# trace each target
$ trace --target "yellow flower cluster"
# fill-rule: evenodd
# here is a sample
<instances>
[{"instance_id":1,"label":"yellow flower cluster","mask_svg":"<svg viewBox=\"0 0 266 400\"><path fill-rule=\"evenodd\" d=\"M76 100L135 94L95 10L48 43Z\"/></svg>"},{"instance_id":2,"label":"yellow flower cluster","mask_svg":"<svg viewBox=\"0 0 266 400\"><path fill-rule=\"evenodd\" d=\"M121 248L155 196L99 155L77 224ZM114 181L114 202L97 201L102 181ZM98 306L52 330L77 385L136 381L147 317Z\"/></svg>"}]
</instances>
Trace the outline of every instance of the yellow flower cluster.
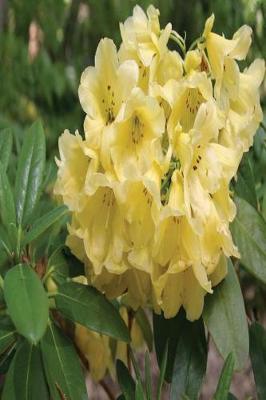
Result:
<instances>
[{"instance_id":1,"label":"yellow flower cluster","mask_svg":"<svg viewBox=\"0 0 266 400\"><path fill-rule=\"evenodd\" d=\"M59 140L60 160L56 160L59 168L55 192L70 209L72 216L67 243L74 254L85 263L89 282L111 298L123 295L127 296L127 302L134 308L148 303L157 312L163 310L166 317L173 317L183 305L189 320L198 319L202 312L205 295L226 276L226 257L240 256L232 241L229 226L235 215L235 206L230 196L229 183L236 173L243 154L251 146L254 134L263 116L259 101L259 87L263 79L265 67L263 60L256 60L241 73L237 61L245 59L251 43L251 29L247 26L240 27L231 40L212 32L214 15L208 19L201 37L182 58L178 51L168 49L168 39L173 39L184 49L184 42L169 24L162 30L159 23L159 11L150 5L146 13L137 5L131 17L120 26L122 43L118 51L112 40L106 38L101 40L97 48L94 67L90 66L82 73L78 96L86 115L84 124L85 138L65 131Z\"/></svg>"}]
</instances>

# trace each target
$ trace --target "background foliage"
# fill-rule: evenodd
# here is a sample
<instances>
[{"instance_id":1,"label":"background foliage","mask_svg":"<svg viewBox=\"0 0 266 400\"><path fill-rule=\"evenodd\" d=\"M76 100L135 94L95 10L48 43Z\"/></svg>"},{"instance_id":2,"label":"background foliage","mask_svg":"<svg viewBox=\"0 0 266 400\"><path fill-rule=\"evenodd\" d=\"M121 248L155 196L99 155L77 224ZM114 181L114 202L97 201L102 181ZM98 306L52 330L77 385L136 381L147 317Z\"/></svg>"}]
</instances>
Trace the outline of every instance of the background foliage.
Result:
<instances>
[{"instance_id":1,"label":"background foliage","mask_svg":"<svg viewBox=\"0 0 266 400\"><path fill-rule=\"evenodd\" d=\"M127 332L115 309L100 296L73 283L65 284L66 276L80 274L80 265L73 271L73 260L61 253L65 232L61 228L67 220L65 207L56 207L50 195L56 171L54 160L59 136L65 128L82 130L83 115L77 95L80 74L86 65L92 64L98 41L104 36L112 37L119 46L119 23L129 16L136 2L144 8L151 3L160 9L162 27L170 20L175 30L186 35L188 44L202 32L205 20L213 11L216 17L215 30L230 37L242 24L247 23L253 28L253 43L247 62L257 57L266 58L266 0L260 0L149 0L56 0L1 0L0 5L0 71L1 83L0 106L0 129L10 127L12 131L0 131L0 209L1 221L0 238L8 238L7 243L0 242L0 273L5 279L5 299L12 321L3 319L1 314L3 294L0 289L0 352L8 350L8 354L0 357L1 374L5 373L18 347L14 364L19 370L27 358L29 372L39 367L42 372L36 377L33 373L27 384L48 398L47 385L43 380L44 368L50 385L51 381L50 371L58 377L70 399L84 395L84 385L77 375L66 381L62 378L65 372L58 364L61 355L67 369L69 363L77 363L73 348L51 321L47 328L48 308L56 308L70 319L120 339L127 340ZM193 324L185 320L182 313L170 321L154 315L155 347L161 371L157 393L159 400L164 377L173 382L170 398L175 399L186 394L192 399L197 397L206 366L206 342L203 325L204 321L220 352L226 360L216 392L215 399L227 399L233 369L240 367L248 346L248 338L245 332L245 310L250 321L260 321L250 325L250 354L259 398L266 399L265 384L266 334L261 325L265 324L266 292L266 136L264 128L260 128L256 135L253 149L244 157L239 170L237 182L231 183L238 209L238 215L232 226L234 239L242 254L241 263L234 263L241 287L231 264L229 277L217 289L213 298L207 298L203 319ZM124 364L117 363L117 373L121 391L129 393L125 398L144 398L138 366L132 361L136 369L136 380L132 380ZM62 289L47 305L47 296L26 265L29 257L38 275L45 281L47 277L40 267L45 264L48 272L51 265L56 267L53 276ZM26 384L22 374L17 389L11 383L13 369L5 387L5 399L12 399ZM78 296L81 303L94 301L96 311L89 314L80 306L76 309L71 302L66 302L66 294L68 299ZM17 297L11 295L19 277L26 282L25 290ZM104 317L102 322L96 312L98 306L108 315L113 312L110 332ZM26 323L18 309L21 303L28 305L26 314L31 316ZM145 357L145 381L148 386L150 374L149 357ZM35 291L36 304L27 303L27 294ZM266 107L266 90L265 83L262 92L262 106ZM231 332L230 342L224 340L224 328ZM34 149L35 158L28 167L30 149ZM28 128L37 118L43 123L45 138L40 123ZM190 374L182 376L180 372L181 364ZM32 195L22 198L22 184L26 185L24 192ZM56 389L49 387L55 398L60 398ZM33 170L33 163L35 172L25 177L25 169ZM242 288L246 304L240 301ZM6 249L12 250L12 257L8 256ZM54 347L58 350L58 359L55 358ZM46 354L42 364L40 354ZM237 308L239 319L234 318ZM47 161L45 165L45 141ZM23 336L30 341L19 340ZM41 339L40 346L33 347ZM147 399L151 395L147 387ZM42 309L42 318L37 317ZM180 331L180 336L171 333ZM73 389L73 381L78 389Z\"/></svg>"}]
</instances>

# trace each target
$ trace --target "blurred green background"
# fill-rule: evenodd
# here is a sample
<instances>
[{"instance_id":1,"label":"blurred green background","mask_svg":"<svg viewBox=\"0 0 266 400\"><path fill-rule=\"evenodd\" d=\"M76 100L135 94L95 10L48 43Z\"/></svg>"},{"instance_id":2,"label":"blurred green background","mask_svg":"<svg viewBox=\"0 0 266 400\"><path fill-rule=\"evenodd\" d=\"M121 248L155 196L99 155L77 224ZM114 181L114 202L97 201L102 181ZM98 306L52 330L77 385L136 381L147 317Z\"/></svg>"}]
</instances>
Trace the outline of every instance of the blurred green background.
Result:
<instances>
[{"instance_id":1,"label":"blurred green background","mask_svg":"<svg viewBox=\"0 0 266 400\"><path fill-rule=\"evenodd\" d=\"M202 32L205 20L213 11L216 16L215 30L219 33L223 32L230 37L245 22L253 27L253 44L249 56L249 60L266 55L266 27L264 23L266 12L266 0L161 0L153 1L141 0L137 2L132 0L0 0L0 77L1 81L0 104L0 127L11 126L18 135L23 135L24 128L37 118L42 119L47 137L48 153L51 157L56 151L58 137L65 128L82 130L83 113L79 104L77 91L80 75L85 66L94 63L94 55L97 44L101 37L108 36L114 39L118 45L120 41L119 23L132 14L133 7L137 3L145 8L152 3L161 10L161 26L164 27L168 21L172 22L174 28L182 35L186 32L188 44Z\"/></svg>"}]
</instances>

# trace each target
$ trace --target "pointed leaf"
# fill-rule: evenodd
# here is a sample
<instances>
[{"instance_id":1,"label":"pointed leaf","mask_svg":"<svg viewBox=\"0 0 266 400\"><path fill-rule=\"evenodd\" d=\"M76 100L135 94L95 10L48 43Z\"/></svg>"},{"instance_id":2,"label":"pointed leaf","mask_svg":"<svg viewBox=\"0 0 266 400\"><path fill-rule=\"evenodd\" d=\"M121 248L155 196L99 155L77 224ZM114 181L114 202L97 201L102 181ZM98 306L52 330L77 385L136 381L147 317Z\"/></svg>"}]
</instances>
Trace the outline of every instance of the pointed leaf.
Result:
<instances>
[{"instance_id":1,"label":"pointed leaf","mask_svg":"<svg viewBox=\"0 0 266 400\"><path fill-rule=\"evenodd\" d=\"M52 399L57 400L67 399L68 400L87 400L88 398L85 383L85 379L83 375L80 363L75 349L70 341L53 323L49 323L48 328L45 335L41 341L41 347L43 360L47 379Z\"/></svg>"},{"instance_id":2,"label":"pointed leaf","mask_svg":"<svg viewBox=\"0 0 266 400\"><path fill-rule=\"evenodd\" d=\"M118 382L121 390L126 400L134 400L135 396L135 383L129 372L127 368L122 361L118 359L116 363L116 370Z\"/></svg>"},{"instance_id":3,"label":"pointed leaf","mask_svg":"<svg viewBox=\"0 0 266 400\"><path fill-rule=\"evenodd\" d=\"M235 191L239 197L245 200L255 208L257 208L257 200L255 186L255 182L251 164L250 162L249 155L246 153L241 163L240 168L237 175L237 181L235 187Z\"/></svg>"},{"instance_id":4,"label":"pointed leaf","mask_svg":"<svg viewBox=\"0 0 266 400\"><path fill-rule=\"evenodd\" d=\"M26 245L37 238L56 222L60 219L67 214L68 210L66 206L62 205L57 207L45 214L41 217L35 222L30 230L26 235L22 242L22 246Z\"/></svg>"},{"instance_id":5,"label":"pointed leaf","mask_svg":"<svg viewBox=\"0 0 266 400\"><path fill-rule=\"evenodd\" d=\"M265 385L266 379L266 333L265 329L261 325L254 321L250 328L250 354L253 371L256 384L257 395L259 400L263 400L266 399L266 383Z\"/></svg>"},{"instance_id":6,"label":"pointed leaf","mask_svg":"<svg viewBox=\"0 0 266 400\"><path fill-rule=\"evenodd\" d=\"M202 319L192 322L185 319L181 327L182 331L177 346L172 379L170 399L173 400L178 399L189 398L190 400L194 400L198 399L202 381L206 372L207 360L207 347L204 326Z\"/></svg>"},{"instance_id":7,"label":"pointed leaf","mask_svg":"<svg viewBox=\"0 0 266 400\"><path fill-rule=\"evenodd\" d=\"M160 400L161 398L161 394L164 381L166 370L168 354L168 343L167 341L164 353L162 360L162 362L160 366L160 372L158 385L157 394L157 400Z\"/></svg>"},{"instance_id":8,"label":"pointed leaf","mask_svg":"<svg viewBox=\"0 0 266 400\"><path fill-rule=\"evenodd\" d=\"M8 166L9 160L11 153L13 141L13 137L12 134L11 129L7 128L0 130L0 158L4 171L6 171Z\"/></svg>"},{"instance_id":9,"label":"pointed leaf","mask_svg":"<svg viewBox=\"0 0 266 400\"><path fill-rule=\"evenodd\" d=\"M35 122L31 127L24 140L18 163L18 169L16 177L15 189L17 222L20 226L25 224L32 213L39 197L42 182L45 163L45 139L43 129L40 122Z\"/></svg>"},{"instance_id":10,"label":"pointed leaf","mask_svg":"<svg viewBox=\"0 0 266 400\"><path fill-rule=\"evenodd\" d=\"M57 294L55 296L56 307L65 317L86 327L93 330L127 342L130 340L128 330L118 311L105 297L105 296L94 288L89 286L73 282L68 282L59 287Z\"/></svg>"},{"instance_id":11,"label":"pointed leaf","mask_svg":"<svg viewBox=\"0 0 266 400\"><path fill-rule=\"evenodd\" d=\"M46 382L39 348L24 340L18 349L13 360L9 370L7 376L4 388L2 400L29 400L36 399L49 400L49 394Z\"/></svg>"},{"instance_id":12,"label":"pointed leaf","mask_svg":"<svg viewBox=\"0 0 266 400\"><path fill-rule=\"evenodd\" d=\"M150 324L150 322L146 315L145 311L141 308L139 308L136 313L135 316L137 322L139 327L140 327L143 337L147 345L150 352L152 351L153 345L153 337L152 330Z\"/></svg>"},{"instance_id":13,"label":"pointed leaf","mask_svg":"<svg viewBox=\"0 0 266 400\"><path fill-rule=\"evenodd\" d=\"M237 207L237 215L231 227L234 241L240 251L241 257L241 262L248 272L266 284L266 222L258 212L249 204L244 199L237 198L235 200Z\"/></svg>"},{"instance_id":14,"label":"pointed leaf","mask_svg":"<svg viewBox=\"0 0 266 400\"><path fill-rule=\"evenodd\" d=\"M0 213L3 224L6 228L10 228L11 224L15 225L16 223L16 217L14 201L12 191L9 183L8 178L0 161Z\"/></svg>"},{"instance_id":15,"label":"pointed leaf","mask_svg":"<svg viewBox=\"0 0 266 400\"><path fill-rule=\"evenodd\" d=\"M225 362L221 373L216 391L214 395L214 400L227 400L228 398L231 383L233 374L234 366L234 358L233 353L230 353L227 358Z\"/></svg>"},{"instance_id":16,"label":"pointed leaf","mask_svg":"<svg viewBox=\"0 0 266 400\"><path fill-rule=\"evenodd\" d=\"M248 329L243 298L238 279L233 266L231 260L228 260L228 274L222 283L215 287L213 295L206 295L205 305L203 313L204 321L220 353L224 359L232 352L234 356L236 369L241 369L244 367L247 360L249 349L249 344Z\"/></svg>"},{"instance_id":17,"label":"pointed leaf","mask_svg":"<svg viewBox=\"0 0 266 400\"><path fill-rule=\"evenodd\" d=\"M37 343L44 333L46 329L48 318L48 300L47 295L36 273L32 269L31 267L25 264L19 264L8 271L5 277L4 284L4 294L9 314L18 332L32 342Z\"/></svg>"},{"instance_id":18,"label":"pointed leaf","mask_svg":"<svg viewBox=\"0 0 266 400\"><path fill-rule=\"evenodd\" d=\"M145 395L144 393L142 384L140 380L137 380L136 384L135 395L135 400L145 400Z\"/></svg>"}]
</instances>

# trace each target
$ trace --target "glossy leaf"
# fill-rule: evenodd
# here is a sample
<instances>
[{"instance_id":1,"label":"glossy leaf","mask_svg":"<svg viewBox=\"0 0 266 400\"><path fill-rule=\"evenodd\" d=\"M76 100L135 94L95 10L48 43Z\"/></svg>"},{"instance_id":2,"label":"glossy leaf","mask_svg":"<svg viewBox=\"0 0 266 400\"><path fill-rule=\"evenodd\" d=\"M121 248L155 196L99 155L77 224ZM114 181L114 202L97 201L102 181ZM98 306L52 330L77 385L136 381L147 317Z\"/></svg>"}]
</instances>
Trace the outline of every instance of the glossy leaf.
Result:
<instances>
[{"instance_id":1,"label":"glossy leaf","mask_svg":"<svg viewBox=\"0 0 266 400\"><path fill-rule=\"evenodd\" d=\"M4 170L3 166L0 161L0 211L1 219L3 224L6 228L10 228L11 224L15 225L16 223L16 215L14 202L13 195L6 173Z\"/></svg>"},{"instance_id":2,"label":"glossy leaf","mask_svg":"<svg viewBox=\"0 0 266 400\"><path fill-rule=\"evenodd\" d=\"M25 137L18 163L18 170L16 175L15 192L16 201L17 223L22 226L28 219L32 213L39 197L42 182L45 163L45 138L42 126L41 126L40 122L36 122L31 127L28 133Z\"/></svg>"},{"instance_id":3,"label":"glossy leaf","mask_svg":"<svg viewBox=\"0 0 266 400\"><path fill-rule=\"evenodd\" d=\"M12 131L8 128L0 130L0 158L4 171L6 171L8 166L9 160L11 153L13 141Z\"/></svg>"},{"instance_id":4,"label":"glossy leaf","mask_svg":"<svg viewBox=\"0 0 266 400\"><path fill-rule=\"evenodd\" d=\"M235 191L237 195L241 198L245 200L255 208L257 208L257 200L255 186L255 182L253 173L252 168L248 154L245 154L241 163L241 165L237 175L237 181L235 187Z\"/></svg>"},{"instance_id":5,"label":"glossy leaf","mask_svg":"<svg viewBox=\"0 0 266 400\"><path fill-rule=\"evenodd\" d=\"M9 314L18 332L33 343L37 343L43 335L47 327L48 315L48 300L47 295L36 273L32 269L31 267L25 264L19 264L8 271L5 277L4 284L4 294Z\"/></svg>"},{"instance_id":6,"label":"glossy leaf","mask_svg":"<svg viewBox=\"0 0 266 400\"><path fill-rule=\"evenodd\" d=\"M105 296L94 288L89 286L73 282L69 282L60 286L56 295L55 296L56 307L64 316L73 321L85 326L90 329L124 341L129 341L129 335L128 330L118 311L105 297Z\"/></svg>"},{"instance_id":7,"label":"glossy leaf","mask_svg":"<svg viewBox=\"0 0 266 400\"><path fill-rule=\"evenodd\" d=\"M35 222L30 230L26 235L22 242L23 247L24 246L26 245L37 238L55 223L65 215L68 211L66 207L67 206L62 205L57 207L45 214L41 217Z\"/></svg>"},{"instance_id":8,"label":"glossy leaf","mask_svg":"<svg viewBox=\"0 0 266 400\"><path fill-rule=\"evenodd\" d=\"M248 329L243 298L238 279L233 266L231 260L228 260L228 274L224 280L214 289L214 294L206 296L205 305L203 313L204 321L220 353L224 359L232 352L235 360L236 369L242 369L245 365L247 360L249 349L249 344Z\"/></svg>"},{"instance_id":9,"label":"glossy leaf","mask_svg":"<svg viewBox=\"0 0 266 400\"><path fill-rule=\"evenodd\" d=\"M228 398L231 383L233 374L234 366L234 358L233 353L230 353L227 358L224 364L219 380L216 391L214 395L214 400L227 400Z\"/></svg>"},{"instance_id":10,"label":"glossy leaf","mask_svg":"<svg viewBox=\"0 0 266 400\"><path fill-rule=\"evenodd\" d=\"M68 338L52 323L49 323L45 336L41 339L41 347L46 376L50 390L51 398L54 400L60 400L64 399L71 400L87 400L88 398L85 383L85 379L83 375L80 363L75 349Z\"/></svg>"},{"instance_id":11,"label":"glossy leaf","mask_svg":"<svg viewBox=\"0 0 266 400\"><path fill-rule=\"evenodd\" d=\"M122 361L118 359L116 363L116 370L118 382L121 390L126 400L134 400L135 398L135 383L129 372L127 368Z\"/></svg>"},{"instance_id":12,"label":"glossy leaf","mask_svg":"<svg viewBox=\"0 0 266 400\"><path fill-rule=\"evenodd\" d=\"M264 328L259 323L255 322L250 326L250 354L253 371L256 384L257 395L259 400L263 400L266 399L266 332Z\"/></svg>"},{"instance_id":13,"label":"glossy leaf","mask_svg":"<svg viewBox=\"0 0 266 400\"><path fill-rule=\"evenodd\" d=\"M207 362L207 347L204 326L202 319L194 322L184 320L181 327L182 331L177 346L173 371L170 399L173 400L187 398L194 400L198 399L199 393L206 370Z\"/></svg>"},{"instance_id":14,"label":"glossy leaf","mask_svg":"<svg viewBox=\"0 0 266 400\"><path fill-rule=\"evenodd\" d=\"M237 211L237 215L231 227L234 241L240 251L241 257L241 263L246 269L250 273L263 282L266 283L266 222L258 212L249 204L244 199L236 198Z\"/></svg>"},{"instance_id":15,"label":"glossy leaf","mask_svg":"<svg viewBox=\"0 0 266 400\"><path fill-rule=\"evenodd\" d=\"M12 362L7 375L3 393L2 400L29 400L36 399L49 400L49 393L45 378L40 351L39 348L25 340L18 349Z\"/></svg>"}]
</instances>

